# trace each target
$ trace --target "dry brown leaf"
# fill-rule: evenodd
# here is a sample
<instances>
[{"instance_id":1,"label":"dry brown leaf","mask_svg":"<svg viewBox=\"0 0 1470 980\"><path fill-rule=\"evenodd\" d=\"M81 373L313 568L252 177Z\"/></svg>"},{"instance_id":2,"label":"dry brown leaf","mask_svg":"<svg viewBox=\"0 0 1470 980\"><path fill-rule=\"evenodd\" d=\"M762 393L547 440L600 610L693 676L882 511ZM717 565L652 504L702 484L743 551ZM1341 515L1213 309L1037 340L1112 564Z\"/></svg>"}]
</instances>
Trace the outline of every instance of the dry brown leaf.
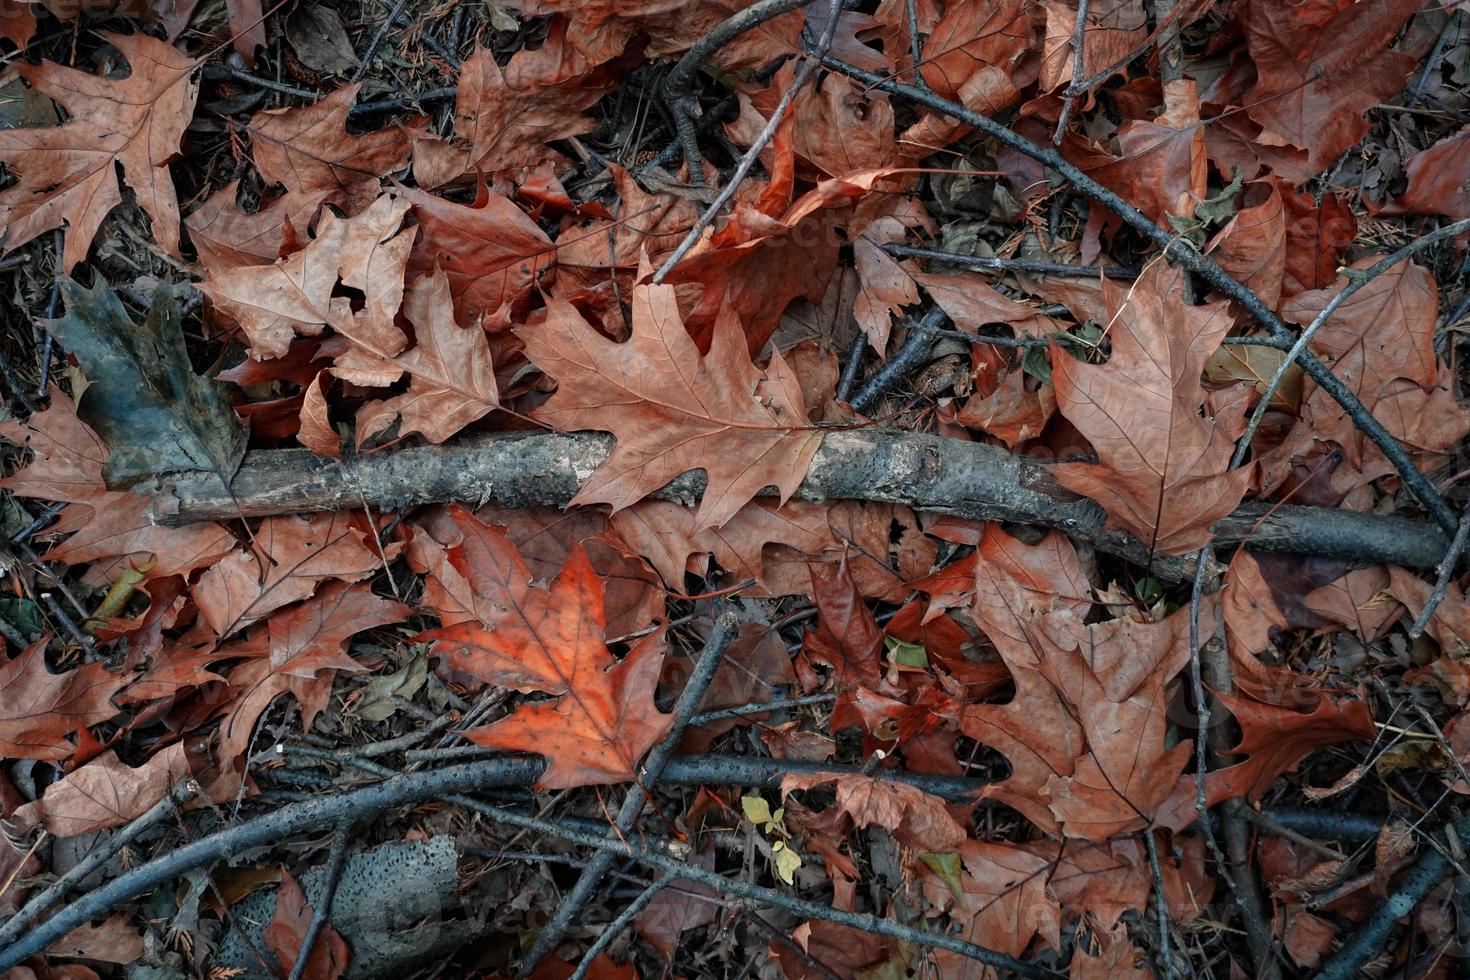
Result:
<instances>
[{"instance_id":1,"label":"dry brown leaf","mask_svg":"<svg viewBox=\"0 0 1470 980\"><path fill-rule=\"evenodd\" d=\"M179 214L177 197L168 168L193 113L198 87L192 76L199 63L172 46L143 34L106 34L102 36L127 59L131 74L120 80L88 74L53 62L17 64L21 77L68 109L70 120L61 126L37 129L0 129L0 157L19 174L19 181L0 193L0 226L4 226L7 252L64 223L68 226L60 271L69 272L86 256L104 217L123 200L115 169L120 165L138 202L151 219L153 235L162 250L179 255Z\"/></svg>"},{"instance_id":2,"label":"dry brown leaf","mask_svg":"<svg viewBox=\"0 0 1470 980\"><path fill-rule=\"evenodd\" d=\"M254 535L254 551L236 550L209 568L190 589L202 616L217 636L226 637L287 605L313 595L322 580L332 578L350 582L368 577L381 567L383 559L345 515L326 513L307 519L292 516L266 518Z\"/></svg>"},{"instance_id":3,"label":"dry brown leaf","mask_svg":"<svg viewBox=\"0 0 1470 980\"><path fill-rule=\"evenodd\" d=\"M11 659L0 661L0 751L5 757L56 760L68 758L77 748L65 740L71 733L113 717L117 712L110 698L128 679L126 675L107 672L101 662L88 663L59 674L50 672L45 661L48 634Z\"/></svg>"},{"instance_id":4,"label":"dry brown leaf","mask_svg":"<svg viewBox=\"0 0 1470 980\"><path fill-rule=\"evenodd\" d=\"M368 402L357 414L357 441L359 446L398 420L400 436L417 432L433 443L441 443L471 423L500 407L492 357L486 337L479 325L460 326L456 323L448 275L438 270L421 278L408 293L402 312L415 329L415 346L394 358L394 366L410 376L409 390L388 400Z\"/></svg>"},{"instance_id":5,"label":"dry brown leaf","mask_svg":"<svg viewBox=\"0 0 1470 980\"><path fill-rule=\"evenodd\" d=\"M1063 463L1052 469L1061 484L1104 505L1111 527L1125 529L1142 541L1152 555L1174 555L1194 550L1209 540L1211 523L1235 509L1251 477L1250 467L1227 471L1234 440L1242 426L1243 402L1226 417L1205 419L1199 412L1205 397L1199 384L1204 364L1233 324L1224 302L1191 307L1182 301L1180 277L1159 263L1129 290L1106 282L1103 290L1114 316L1108 328L1113 352L1105 365L1085 364L1053 342L1052 361L1059 410L1094 445L1099 464Z\"/></svg>"},{"instance_id":6,"label":"dry brown leaf","mask_svg":"<svg viewBox=\"0 0 1470 980\"><path fill-rule=\"evenodd\" d=\"M555 395L534 414L560 431L591 429L613 432L617 441L608 459L583 482L573 504L610 503L615 511L627 507L689 469L704 469L708 482L695 518L700 527L720 527L767 484L778 487L783 501L798 487L820 443L820 434L807 429L805 408L795 375L777 352L764 372L750 363L739 327L727 318L717 325L709 355L701 356L684 327L670 285L640 285L633 290L633 336L624 344L615 343L602 336L569 304L553 300L544 323L520 329L528 358L559 383Z\"/></svg>"}]
</instances>

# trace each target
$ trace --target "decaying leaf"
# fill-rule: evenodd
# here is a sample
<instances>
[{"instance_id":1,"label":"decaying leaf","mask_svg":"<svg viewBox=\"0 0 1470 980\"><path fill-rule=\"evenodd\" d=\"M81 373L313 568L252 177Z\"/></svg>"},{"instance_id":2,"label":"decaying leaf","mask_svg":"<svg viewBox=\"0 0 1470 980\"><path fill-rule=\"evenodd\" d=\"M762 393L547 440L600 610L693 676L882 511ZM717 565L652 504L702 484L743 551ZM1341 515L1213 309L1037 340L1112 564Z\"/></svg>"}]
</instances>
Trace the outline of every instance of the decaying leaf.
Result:
<instances>
[{"instance_id":1,"label":"decaying leaf","mask_svg":"<svg viewBox=\"0 0 1470 980\"><path fill-rule=\"evenodd\" d=\"M78 405L78 414L111 448L104 469L110 485L125 486L156 474L182 470L211 470L226 484L233 478L245 451L246 434L218 382L195 374L188 357L178 309L187 287L159 285L144 324L135 323L112 288L99 278L90 290L69 279L61 279L61 292L66 304L66 314L48 325L81 363L89 384Z\"/></svg>"}]
</instances>

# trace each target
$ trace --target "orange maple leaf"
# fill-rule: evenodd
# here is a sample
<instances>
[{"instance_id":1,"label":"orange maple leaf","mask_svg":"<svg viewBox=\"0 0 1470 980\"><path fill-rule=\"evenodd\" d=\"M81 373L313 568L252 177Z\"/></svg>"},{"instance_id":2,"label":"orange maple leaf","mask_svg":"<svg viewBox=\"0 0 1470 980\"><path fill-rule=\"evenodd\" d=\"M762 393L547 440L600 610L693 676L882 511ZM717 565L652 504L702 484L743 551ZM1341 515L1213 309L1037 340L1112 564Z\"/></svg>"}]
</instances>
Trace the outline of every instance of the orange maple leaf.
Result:
<instances>
[{"instance_id":1,"label":"orange maple leaf","mask_svg":"<svg viewBox=\"0 0 1470 980\"><path fill-rule=\"evenodd\" d=\"M659 713L651 700L662 662L666 631L661 627L638 641L624 661L615 662L605 643L603 588L582 547L576 547L555 579L545 587L533 585L531 573L503 528L485 524L457 505L449 513L462 535L462 542L450 551L450 563L466 577L480 601L474 603L481 622L464 622L422 634L418 639L434 641L436 653L456 670L496 685L560 695L556 700L521 705L506 719L466 732L467 737L486 747L534 752L549 759L539 785L548 789L632 780L639 758L668 731L673 717Z\"/></svg>"}]
</instances>

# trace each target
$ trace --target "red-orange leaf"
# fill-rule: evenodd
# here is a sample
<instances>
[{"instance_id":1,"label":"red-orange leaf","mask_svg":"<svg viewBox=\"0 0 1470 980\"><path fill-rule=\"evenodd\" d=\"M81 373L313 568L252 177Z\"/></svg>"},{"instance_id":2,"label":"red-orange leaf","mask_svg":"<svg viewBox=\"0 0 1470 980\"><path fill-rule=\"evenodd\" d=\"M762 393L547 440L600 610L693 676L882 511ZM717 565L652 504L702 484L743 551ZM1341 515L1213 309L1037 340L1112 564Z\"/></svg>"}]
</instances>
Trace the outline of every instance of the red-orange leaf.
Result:
<instances>
[{"instance_id":1,"label":"red-orange leaf","mask_svg":"<svg viewBox=\"0 0 1470 980\"><path fill-rule=\"evenodd\" d=\"M543 754L550 763L539 785L557 788L631 780L638 760L667 730L672 718L658 712L651 699L662 663L663 628L641 639L625 659L616 663L605 643L603 589L583 549L575 548L557 577L545 587L533 584L531 574L503 528L482 523L458 505L450 513L464 538L450 553L450 560L474 588L481 623L465 622L422 634L451 668L496 685L562 696L555 700L522 705L508 718L466 733L480 745Z\"/></svg>"},{"instance_id":2,"label":"red-orange leaf","mask_svg":"<svg viewBox=\"0 0 1470 980\"><path fill-rule=\"evenodd\" d=\"M298 956L314 913L301 887L291 874L283 868L280 887L277 892L275 913L270 923L266 925L260 936L274 955L283 975L288 975ZM344 939L328 921L323 927L309 955L304 976L310 980L336 980L346 968L350 959L350 951Z\"/></svg>"}]
</instances>

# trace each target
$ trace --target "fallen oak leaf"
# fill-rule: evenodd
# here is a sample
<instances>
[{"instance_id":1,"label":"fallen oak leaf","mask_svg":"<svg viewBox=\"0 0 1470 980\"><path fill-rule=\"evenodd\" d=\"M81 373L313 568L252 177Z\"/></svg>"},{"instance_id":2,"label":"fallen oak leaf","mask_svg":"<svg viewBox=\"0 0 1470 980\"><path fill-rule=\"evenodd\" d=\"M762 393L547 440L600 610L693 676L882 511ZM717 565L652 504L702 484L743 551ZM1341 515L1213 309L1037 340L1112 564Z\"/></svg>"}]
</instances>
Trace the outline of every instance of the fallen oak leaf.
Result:
<instances>
[{"instance_id":1,"label":"fallen oak leaf","mask_svg":"<svg viewBox=\"0 0 1470 980\"><path fill-rule=\"evenodd\" d=\"M123 80L96 76L52 62L16 65L24 80L66 107L71 119L59 127L0 130L0 157L18 171L20 181L0 193L0 226L6 227L5 250L9 251L52 229L68 225L60 271L68 273L85 257L104 217L123 200L115 171L120 164L141 207L150 216L154 240L170 255L179 256L179 214L176 193L167 167L193 114L199 85L192 77L199 64L172 46L143 34L102 34L128 61L131 73Z\"/></svg>"},{"instance_id":2,"label":"fallen oak leaf","mask_svg":"<svg viewBox=\"0 0 1470 980\"><path fill-rule=\"evenodd\" d=\"M315 336L330 324L352 347L335 359L332 373L354 383L379 386L393 383L401 373L390 364L407 345L407 336L393 322L403 298L405 264L416 232L399 229L409 204L386 194L353 219L340 219L329 213L322 217L316 237L300 250L270 266L240 266L209 275L198 287L215 306L241 324L256 359L285 356L297 333ZM333 295L339 281L366 296L362 309L354 311L346 298Z\"/></svg>"},{"instance_id":3,"label":"fallen oak leaf","mask_svg":"<svg viewBox=\"0 0 1470 980\"><path fill-rule=\"evenodd\" d=\"M402 312L415 328L415 346L394 359L394 366L410 375L409 390L390 399L366 403L357 414L357 442L359 446L391 425L396 418L400 423L399 434L420 433L432 443L441 443L462 429L500 406L491 353L484 331L477 325L462 327L456 324L449 279L443 270L421 278L408 294Z\"/></svg>"},{"instance_id":4,"label":"fallen oak leaf","mask_svg":"<svg viewBox=\"0 0 1470 980\"><path fill-rule=\"evenodd\" d=\"M1104 281L1103 292L1113 316L1109 328L1113 352L1106 364L1094 365L1077 360L1053 340L1051 361L1059 411L1094 445L1100 463L1060 463L1051 470L1061 484L1100 503L1108 513L1108 527L1123 528L1143 542L1151 555L1176 555L1196 549L1210 540L1209 525L1232 511L1245 492L1253 468L1227 469L1245 405L1239 401L1226 417L1206 419L1199 414L1204 397L1200 381L1204 365L1233 323L1224 302L1189 307L1182 300L1180 275L1158 263L1129 290Z\"/></svg>"},{"instance_id":5,"label":"fallen oak leaf","mask_svg":"<svg viewBox=\"0 0 1470 980\"><path fill-rule=\"evenodd\" d=\"M365 543L365 533L353 526L344 515L324 513L307 520L297 517L266 518L253 536L257 552L236 550L212 566L190 588L202 617L217 636L227 636L289 604L311 596L324 578L358 581L376 572L383 562L378 550Z\"/></svg>"},{"instance_id":6,"label":"fallen oak leaf","mask_svg":"<svg viewBox=\"0 0 1470 980\"><path fill-rule=\"evenodd\" d=\"M107 672L101 662L88 663L59 674L52 673L45 663L45 649L50 638L48 633L13 658L0 661L0 757L57 760L68 758L77 748L65 740L67 735L111 718L119 712L110 699L129 679L126 675Z\"/></svg>"},{"instance_id":7,"label":"fallen oak leaf","mask_svg":"<svg viewBox=\"0 0 1470 980\"><path fill-rule=\"evenodd\" d=\"M694 520L701 527L719 527L766 486L775 485L783 502L796 490L819 447L821 436L807 427L804 401L795 375L777 351L764 371L754 366L746 352L745 337L728 310L717 320L709 354L701 356L678 313L673 286L642 284L633 289L632 337L621 345L605 338L567 302L552 299L545 322L519 329L529 360L559 383L555 394L534 415L559 431L594 429L612 432L617 440L607 460L584 481L572 504L609 503L615 512L631 505L689 469L704 469L708 483Z\"/></svg>"},{"instance_id":8,"label":"fallen oak leaf","mask_svg":"<svg viewBox=\"0 0 1470 980\"><path fill-rule=\"evenodd\" d=\"M210 762L208 748L195 739L185 739L158 751L141 766L131 767L118 758L114 751L108 750L47 787L41 798L18 809L12 818L25 825L41 825L54 836L64 838L93 833L123 825L140 816L167 795L173 785L207 768Z\"/></svg>"}]
</instances>

